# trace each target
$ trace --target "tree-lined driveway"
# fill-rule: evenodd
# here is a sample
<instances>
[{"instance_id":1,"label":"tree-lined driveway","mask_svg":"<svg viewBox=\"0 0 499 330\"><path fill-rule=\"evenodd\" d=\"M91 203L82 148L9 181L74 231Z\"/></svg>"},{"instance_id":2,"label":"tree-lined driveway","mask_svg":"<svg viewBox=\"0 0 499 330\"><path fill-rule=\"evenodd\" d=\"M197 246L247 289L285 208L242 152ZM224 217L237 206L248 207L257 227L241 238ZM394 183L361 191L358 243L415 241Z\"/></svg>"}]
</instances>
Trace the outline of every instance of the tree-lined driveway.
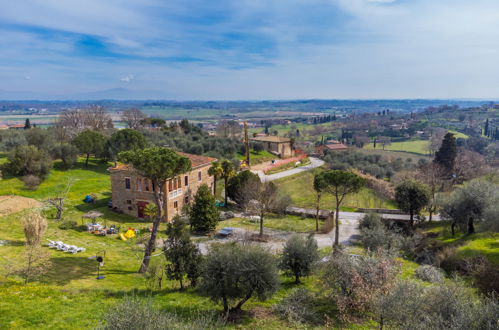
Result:
<instances>
[{"instance_id":1,"label":"tree-lined driveway","mask_svg":"<svg viewBox=\"0 0 499 330\"><path fill-rule=\"evenodd\" d=\"M323 160L313 157L309 157L310 164L303 166L287 170L269 175L265 175L262 171L252 171L259 176L262 182L267 182L272 181L290 176L306 171L308 171L321 166L325 163Z\"/></svg>"}]
</instances>

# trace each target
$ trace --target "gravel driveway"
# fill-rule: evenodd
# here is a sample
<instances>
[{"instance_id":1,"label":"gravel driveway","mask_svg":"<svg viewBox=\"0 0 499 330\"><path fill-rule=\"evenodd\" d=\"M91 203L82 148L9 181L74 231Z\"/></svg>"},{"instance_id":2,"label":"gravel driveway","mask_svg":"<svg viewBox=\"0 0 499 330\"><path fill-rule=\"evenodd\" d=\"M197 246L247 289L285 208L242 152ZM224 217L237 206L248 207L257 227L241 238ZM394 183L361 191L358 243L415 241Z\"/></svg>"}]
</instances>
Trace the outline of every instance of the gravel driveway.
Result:
<instances>
[{"instance_id":1,"label":"gravel driveway","mask_svg":"<svg viewBox=\"0 0 499 330\"><path fill-rule=\"evenodd\" d=\"M273 174L269 175L265 175L262 171L252 171L259 176L262 182L266 182L275 180L286 177L306 171L322 166L325 162L323 160L313 157L309 157L311 164L303 166L287 170Z\"/></svg>"}]
</instances>

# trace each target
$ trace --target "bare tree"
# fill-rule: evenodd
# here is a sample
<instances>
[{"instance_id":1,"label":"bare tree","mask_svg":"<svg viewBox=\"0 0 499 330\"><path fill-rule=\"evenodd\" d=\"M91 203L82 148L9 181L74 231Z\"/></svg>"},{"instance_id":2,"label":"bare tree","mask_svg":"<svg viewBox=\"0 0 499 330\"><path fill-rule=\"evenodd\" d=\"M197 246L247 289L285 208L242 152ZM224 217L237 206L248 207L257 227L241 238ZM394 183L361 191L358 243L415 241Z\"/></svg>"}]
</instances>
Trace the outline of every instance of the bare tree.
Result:
<instances>
[{"instance_id":1,"label":"bare tree","mask_svg":"<svg viewBox=\"0 0 499 330\"><path fill-rule=\"evenodd\" d=\"M141 127L143 121L146 117L144 113L138 109L134 108L123 111L122 120L122 121L126 123L128 127L133 129L137 129Z\"/></svg>"},{"instance_id":2,"label":"bare tree","mask_svg":"<svg viewBox=\"0 0 499 330\"><path fill-rule=\"evenodd\" d=\"M22 223L24 232L26 239L28 245L40 245L43 236L47 228L47 221L38 211L33 211L26 214L22 217Z\"/></svg>"},{"instance_id":3,"label":"bare tree","mask_svg":"<svg viewBox=\"0 0 499 330\"><path fill-rule=\"evenodd\" d=\"M72 178L68 178L67 184L63 190L59 192L57 197L55 197L47 199L46 203L56 208L56 215L55 219L57 220L61 220L64 209L64 204L68 194L75 180Z\"/></svg>"},{"instance_id":4,"label":"bare tree","mask_svg":"<svg viewBox=\"0 0 499 330\"><path fill-rule=\"evenodd\" d=\"M47 220L36 211L27 213L23 216L22 221L24 232L26 239L26 250L25 250L23 263L19 266L11 267L8 272L10 276L11 274L19 275L24 278L24 283L26 284L33 278L43 274L47 271L51 264L49 260L49 254L41 248L41 242L44 233L47 227Z\"/></svg>"},{"instance_id":5,"label":"bare tree","mask_svg":"<svg viewBox=\"0 0 499 330\"><path fill-rule=\"evenodd\" d=\"M84 124L86 128L90 128L93 130L101 132L107 129L112 129L113 127L112 120L108 112L101 106L94 106L84 110L81 110L81 114L83 117Z\"/></svg>"},{"instance_id":6,"label":"bare tree","mask_svg":"<svg viewBox=\"0 0 499 330\"><path fill-rule=\"evenodd\" d=\"M283 197L279 195L277 186L271 182L261 183L257 181L251 181L246 185L245 189L251 197L249 204L250 211L258 215L260 219L259 237L263 237L263 225L265 216L273 212L283 212L289 204L289 198Z\"/></svg>"},{"instance_id":7,"label":"bare tree","mask_svg":"<svg viewBox=\"0 0 499 330\"><path fill-rule=\"evenodd\" d=\"M74 135L85 129L90 129L101 132L107 129L113 128L112 119L106 110L101 106L93 106L85 109L75 109L63 111L59 117L58 124L68 130Z\"/></svg>"},{"instance_id":8,"label":"bare tree","mask_svg":"<svg viewBox=\"0 0 499 330\"><path fill-rule=\"evenodd\" d=\"M488 166L486 161L484 157L480 154L463 148L459 148L458 151L455 162L454 171L454 182L460 184L464 182L481 176L485 174L490 171L490 167Z\"/></svg>"},{"instance_id":9,"label":"bare tree","mask_svg":"<svg viewBox=\"0 0 499 330\"><path fill-rule=\"evenodd\" d=\"M429 187L430 196L430 200L427 206L427 209L429 213L429 220L431 223L433 214L437 211L438 204L436 199L437 193L444 191L448 182L445 178L447 177L446 172L444 168L438 164L432 162L427 164L420 168L416 176L420 180L424 183Z\"/></svg>"}]
</instances>

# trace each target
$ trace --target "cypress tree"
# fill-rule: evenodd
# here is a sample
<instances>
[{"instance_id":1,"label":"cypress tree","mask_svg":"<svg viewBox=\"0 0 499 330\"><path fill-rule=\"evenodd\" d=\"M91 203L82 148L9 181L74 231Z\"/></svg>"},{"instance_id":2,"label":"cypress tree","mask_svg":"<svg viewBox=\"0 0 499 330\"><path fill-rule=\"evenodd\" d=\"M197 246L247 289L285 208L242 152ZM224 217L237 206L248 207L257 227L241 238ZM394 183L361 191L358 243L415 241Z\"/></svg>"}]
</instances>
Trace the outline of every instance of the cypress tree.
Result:
<instances>
[{"instance_id":1,"label":"cypress tree","mask_svg":"<svg viewBox=\"0 0 499 330\"><path fill-rule=\"evenodd\" d=\"M192 230L196 232L202 232L207 233L212 231L215 229L220 217L219 211L216 206L215 198L212 194L210 188L206 184L202 184L199 188L194 198L194 202L190 211L189 216Z\"/></svg>"},{"instance_id":2,"label":"cypress tree","mask_svg":"<svg viewBox=\"0 0 499 330\"><path fill-rule=\"evenodd\" d=\"M450 172L452 172L454 168L456 156L457 156L457 150L456 139L452 133L448 133L445 135L439 150L435 154L434 162L440 165Z\"/></svg>"},{"instance_id":3,"label":"cypress tree","mask_svg":"<svg viewBox=\"0 0 499 330\"><path fill-rule=\"evenodd\" d=\"M484 136L489 136L489 121L487 117L484 128Z\"/></svg>"},{"instance_id":4,"label":"cypress tree","mask_svg":"<svg viewBox=\"0 0 499 330\"><path fill-rule=\"evenodd\" d=\"M30 121L29 118L26 118L25 122L24 129L30 129L31 127Z\"/></svg>"}]
</instances>

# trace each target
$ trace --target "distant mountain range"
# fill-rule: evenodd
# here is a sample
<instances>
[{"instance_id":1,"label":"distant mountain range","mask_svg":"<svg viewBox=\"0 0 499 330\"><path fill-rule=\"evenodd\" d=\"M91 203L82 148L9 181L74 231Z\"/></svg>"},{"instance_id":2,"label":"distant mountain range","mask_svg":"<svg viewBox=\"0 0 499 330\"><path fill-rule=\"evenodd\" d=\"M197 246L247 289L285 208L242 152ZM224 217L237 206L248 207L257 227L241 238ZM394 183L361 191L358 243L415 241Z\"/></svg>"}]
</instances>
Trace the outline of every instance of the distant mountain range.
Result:
<instances>
[{"instance_id":1,"label":"distant mountain range","mask_svg":"<svg viewBox=\"0 0 499 330\"><path fill-rule=\"evenodd\" d=\"M173 95L155 90L132 90L124 88L114 88L110 89L96 91L71 94L48 94L28 92L18 91L10 91L0 90L0 100L148 100L171 99Z\"/></svg>"}]
</instances>

